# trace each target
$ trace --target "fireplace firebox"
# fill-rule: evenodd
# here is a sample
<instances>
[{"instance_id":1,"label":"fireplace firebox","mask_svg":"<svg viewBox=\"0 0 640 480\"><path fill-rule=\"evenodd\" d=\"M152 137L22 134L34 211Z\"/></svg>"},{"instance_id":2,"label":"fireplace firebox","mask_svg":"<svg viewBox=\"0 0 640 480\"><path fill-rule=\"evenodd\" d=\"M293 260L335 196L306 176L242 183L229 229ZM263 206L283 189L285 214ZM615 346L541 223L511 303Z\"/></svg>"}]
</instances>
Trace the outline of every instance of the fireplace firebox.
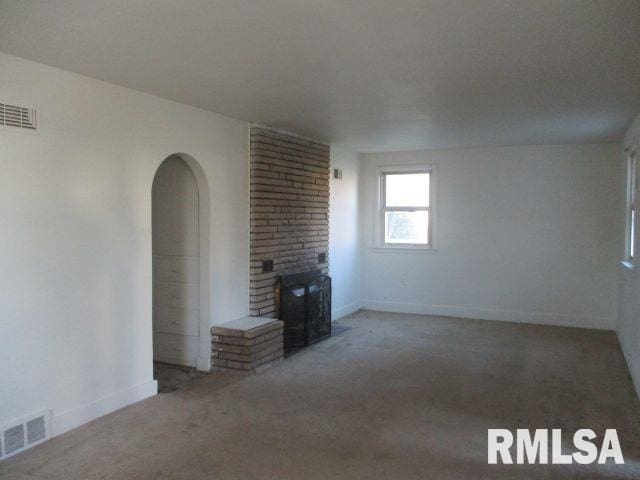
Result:
<instances>
[{"instance_id":1,"label":"fireplace firebox","mask_svg":"<svg viewBox=\"0 0 640 480\"><path fill-rule=\"evenodd\" d=\"M310 345L331 335L331 278L319 270L309 272L281 275L276 282L276 300L278 304L279 317L284 323L284 348L298 347Z\"/></svg>"}]
</instances>

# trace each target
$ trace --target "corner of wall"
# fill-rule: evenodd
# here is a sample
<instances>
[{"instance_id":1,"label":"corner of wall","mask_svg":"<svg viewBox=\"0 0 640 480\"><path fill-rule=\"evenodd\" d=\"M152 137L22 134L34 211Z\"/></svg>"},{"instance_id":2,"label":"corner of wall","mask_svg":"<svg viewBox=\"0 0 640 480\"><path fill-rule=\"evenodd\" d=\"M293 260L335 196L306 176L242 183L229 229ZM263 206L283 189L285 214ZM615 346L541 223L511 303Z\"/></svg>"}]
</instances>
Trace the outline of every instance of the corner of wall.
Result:
<instances>
[{"instance_id":1,"label":"corner of wall","mask_svg":"<svg viewBox=\"0 0 640 480\"><path fill-rule=\"evenodd\" d=\"M362 305L361 199L360 188L360 153L345 148L331 145L331 164L330 247L333 251L331 255L331 274L334 279L334 303L332 311L332 316L334 320L350 314L360 309ZM342 169L343 175L341 179L333 178L333 168Z\"/></svg>"}]
</instances>

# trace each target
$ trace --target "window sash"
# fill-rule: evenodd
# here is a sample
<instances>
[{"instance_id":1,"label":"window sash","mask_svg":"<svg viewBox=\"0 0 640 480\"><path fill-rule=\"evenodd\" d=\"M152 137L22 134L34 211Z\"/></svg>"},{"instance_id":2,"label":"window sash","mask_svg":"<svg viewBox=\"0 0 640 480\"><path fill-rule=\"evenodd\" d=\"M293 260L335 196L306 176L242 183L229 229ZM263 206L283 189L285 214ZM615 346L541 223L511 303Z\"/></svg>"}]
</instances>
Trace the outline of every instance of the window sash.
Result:
<instances>
[{"instance_id":1,"label":"window sash","mask_svg":"<svg viewBox=\"0 0 640 480\"><path fill-rule=\"evenodd\" d=\"M404 206L402 207L383 207L384 212L385 211L398 211L402 212L407 211L405 212L425 211L431 211L431 207L413 207L409 206L405 207Z\"/></svg>"},{"instance_id":2,"label":"window sash","mask_svg":"<svg viewBox=\"0 0 640 480\"><path fill-rule=\"evenodd\" d=\"M637 213L636 208L632 207L630 216L629 249L628 257L632 260L634 259L636 254L635 251L635 239L637 236Z\"/></svg>"},{"instance_id":3,"label":"window sash","mask_svg":"<svg viewBox=\"0 0 640 480\"><path fill-rule=\"evenodd\" d=\"M631 200L630 198L632 208L637 208L638 204L638 160L636 155L634 151L634 153L631 157Z\"/></svg>"},{"instance_id":4,"label":"window sash","mask_svg":"<svg viewBox=\"0 0 640 480\"><path fill-rule=\"evenodd\" d=\"M633 151L628 158L627 173L627 194L626 217L625 248L625 259L632 261L637 257L638 245L638 166L637 151Z\"/></svg>"},{"instance_id":5,"label":"window sash","mask_svg":"<svg viewBox=\"0 0 640 480\"><path fill-rule=\"evenodd\" d=\"M430 170L422 169L417 170L395 171L382 171L382 202L383 208L400 208L401 210L412 209L430 208L432 204L432 173ZM428 200L429 204L428 206L387 206L387 177L390 176L411 175L413 174L422 174L427 175L427 183L424 187L429 189L429 196Z\"/></svg>"},{"instance_id":6,"label":"window sash","mask_svg":"<svg viewBox=\"0 0 640 480\"><path fill-rule=\"evenodd\" d=\"M381 205L379 217L379 238L380 244L389 247L393 247L414 246L422 248L433 248L433 197L434 193L433 180L433 173L431 169L419 168L418 169L386 170L381 171ZM387 206L386 185L387 175L402 175L404 174L427 174L427 185L424 187L429 189L428 206ZM386 221L386 212L417 212L424 211L429 212L427 224L428 232L428 238L427 243L413 243L386 242L386 232L387 228Z\"/></svg>"}]
</instances>

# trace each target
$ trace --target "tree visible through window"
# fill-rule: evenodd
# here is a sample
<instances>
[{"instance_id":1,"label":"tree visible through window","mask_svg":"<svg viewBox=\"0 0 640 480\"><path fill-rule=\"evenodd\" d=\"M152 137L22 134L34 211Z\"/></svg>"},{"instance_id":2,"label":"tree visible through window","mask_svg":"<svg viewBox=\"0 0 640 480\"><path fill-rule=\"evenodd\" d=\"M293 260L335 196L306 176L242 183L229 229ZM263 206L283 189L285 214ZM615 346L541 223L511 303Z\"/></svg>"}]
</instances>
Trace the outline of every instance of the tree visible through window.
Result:
<instances>
[{"instance_id":1,"label":"tree visible through window","mask_svg":"<svg viewBox=\"0 0 640 480\"><path fill-rule=\"evenodd\" d=\"M432 230L432 204L431 200L432 190L432 175L430 171L405 171L401 172L382 172L382 215L384 243L394 245L410 245L431 246Z\"/></svg>"}]
</instances>

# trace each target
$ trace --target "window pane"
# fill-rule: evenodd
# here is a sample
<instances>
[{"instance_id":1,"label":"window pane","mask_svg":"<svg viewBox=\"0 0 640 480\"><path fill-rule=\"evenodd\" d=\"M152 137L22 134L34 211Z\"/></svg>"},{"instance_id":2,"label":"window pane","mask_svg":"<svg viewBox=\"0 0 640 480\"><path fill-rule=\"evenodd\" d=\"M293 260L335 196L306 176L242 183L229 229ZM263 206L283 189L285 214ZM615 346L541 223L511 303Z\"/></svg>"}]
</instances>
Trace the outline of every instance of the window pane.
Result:
<instances>
[{"instance_id":1,"label":"window pane","mask_svg":"<svg viewBox=\"0 0 640 480\"><path fill-rule=\"evenodd\" d=\"M628 177L629 175L629 201L632 206L636 203L636 199L638 187L637 162L635 156L629 159Z\"/></svg>"},{"instance_id":2,"label":"window pane","mask_svg":"<svg viewBox=\"0 0 640 480\"><path fill-rule=\"evenodd\" d=\"M398 244L428 244L429 236L429 211L417 211L413 212L399 211L389 211L385 213L385 243Z\"/></svg>"},{"instance_id":3,"label":"window pane","mask_svg":"<svg viewBox=\"0 0 640 480\"><path fill-rule=\"evenodd\" d=\"M409 173L405 174L385 174L385 185L386 201L385 206L394 207L403 207L407 206L420 207L425 207L429 206L429 173Z\"/></svg>"},{"instance_id":4,"label":"window pane","mask_svg":"<svg viewBox=\"0 0 640 480\"><path fill-rule=\"evenodd\" d=\"M630 227L630 237L629 242L630 252L629 256L632 258L635 258L635 240L636 218L636 212L633 208L631 212Z\"/></svg>"}]
</instances>

